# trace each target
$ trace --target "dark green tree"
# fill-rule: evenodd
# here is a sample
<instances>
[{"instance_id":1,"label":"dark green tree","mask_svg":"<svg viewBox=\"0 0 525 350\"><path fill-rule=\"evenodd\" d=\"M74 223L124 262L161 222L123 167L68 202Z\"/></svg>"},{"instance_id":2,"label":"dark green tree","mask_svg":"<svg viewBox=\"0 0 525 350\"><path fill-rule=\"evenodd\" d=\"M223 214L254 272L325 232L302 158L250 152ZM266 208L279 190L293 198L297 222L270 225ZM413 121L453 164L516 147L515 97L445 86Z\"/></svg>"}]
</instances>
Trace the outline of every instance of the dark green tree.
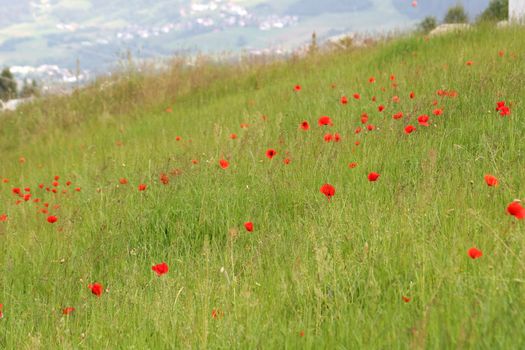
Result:
<instances>
[{"instance_id":1,"label":"dark green tree","mask_svg":"<svg viewBox=\"0 0 525 350\"><path fill-rule=\"evenodd\" d=\"M432 16L427 16L418 24L418 28L422 33L427 34L437 27L438 22L436 18Z\"/></svg>"},{"instance_id":2,"label":"dark green tree","mask_svg":"<svg viewBox=\"0 0 525 350\"><path fill-rule=\"evenodd\" d=\"M491 0L487 8L478 18L479 21L491 22L495 22L509 19L508 18L509 6L509 0Z\"/></svg>"},{"instance_id":3,"label":"dark green tree","mask_svg":"<svg viewBox=\"0 0 525 350\"><path fill-rule=\"evenodd\" d=\"M22 88L20 93L20 97L25 98L27 98L33 96L39 96L40 92L40 90L35 80L33 80L30 84L27 79L24 79L24 84Z\"/></svg>"},{"instance_id":4,"label":"dark green tree","mask_svg":"<svg viewBox=\"0 0 525 350\"><path fill-rule=\"evenodd\" d=\"M468 17L463 6L459 4L457 5L449 8L446 14L443 22L448 24L457 23L468 23Z\"/></svg>"},{"instance_id":5,"label":"dark green tree","mask_svg":"<svg viewBox=\"0 0 525 350\"><path fill-rule=\"evenodd\" d=\"M9 68L4 68L0 74L0 99L4 101L14 98L16 98L17 94L17 85L16 81Z\"/></svg>"}]
</instances>

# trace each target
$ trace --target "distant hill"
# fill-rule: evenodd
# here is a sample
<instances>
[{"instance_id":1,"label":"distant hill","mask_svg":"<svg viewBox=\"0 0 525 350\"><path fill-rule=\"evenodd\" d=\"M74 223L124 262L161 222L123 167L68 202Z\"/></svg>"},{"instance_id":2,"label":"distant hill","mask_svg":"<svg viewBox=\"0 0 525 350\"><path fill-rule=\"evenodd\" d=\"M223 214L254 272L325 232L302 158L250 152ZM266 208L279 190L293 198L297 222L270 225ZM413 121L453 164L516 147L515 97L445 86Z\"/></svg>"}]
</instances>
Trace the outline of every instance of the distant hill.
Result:
<instances>
[{"instance_id":1,"label":"distant hill","mask_svg":"<svg viewBox=\"0 0 525 350\"><path fill-rule=\"evenodd\" d=\"M289 50L309 40L312 31L316 31L320 39L333 35L356 31L374 32L410 27L429 14L441 18L449 6L456 4L458 0L420 0L417 7L412 7L410 0L325 0L240 0L236 1L214 0L193 1L175 0L73 0L0 0L0 65L35 66L49 64L73 70L78 59L83 69L93 72L104 72L129 50L134 56L146 58L171 55L189 51L216 52L245 50L255 52L263 50ZM472 19L487 6L489 0L463 0L464 4Z\"/></svg>"}]
</instances>

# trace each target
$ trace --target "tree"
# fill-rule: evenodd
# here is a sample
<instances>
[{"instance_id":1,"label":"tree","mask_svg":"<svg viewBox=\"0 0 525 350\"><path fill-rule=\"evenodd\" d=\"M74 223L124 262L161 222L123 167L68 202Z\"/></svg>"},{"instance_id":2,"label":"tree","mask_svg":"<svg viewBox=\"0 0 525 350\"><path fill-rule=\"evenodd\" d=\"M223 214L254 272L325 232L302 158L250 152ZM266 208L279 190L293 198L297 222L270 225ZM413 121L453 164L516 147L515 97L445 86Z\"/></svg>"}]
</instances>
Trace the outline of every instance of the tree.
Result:
<instances>
[{"instance_id":1,"label":"tree","mask_svg":"<svg viewBox=\"0 0 525 350\"><path fill-rule=\"evenodd\" d=\"M427 34L437 27L437 19L432 16L428 16L422 20L418 25L418 29L423 33Z\"/></svg>"},{"instance_id":2,"label":"tree","mask_svg":"<svg viewBox=\"0 0 525 350\"><path fill-rule=\"evenodd\" d=\"M508 20L509 6L509 0L491 0L488 7L478 18L479 21L495 22L504 20Z\"/></svg>"},{"instance_id":3,"label":"tree","mask_svg":"<svg viewBox=\"0 0 525 350\"><path fill-rule=\"evenodd\" d=\"M4 68L0 74L0 99L4 101L17 97L17 85L16 81L9 68Z\"/></svg>"},{"instance_id":4,"label":"tree","mask_svg":"<svg viewBox=\"0 0 525 350\"><path fill-rule=\"evenodd\" d=\"M463 6L459 4L450 8L449 8L446 14L444 19L444 23L449 23L447 24L456 23L467 23L468 21L468 17Z\"/></svg>"},{"instance_id":5,"label":"tree","mask_svg":"<svg viewBox=\"0 0 525 350\"><path fill-rule=\"evenodd\" d=\"M33 96L39 96L40 92L40 90L35 80L32 80L31 84L28 83L27 79L24 79L24 84L20 93L20 97L25 98L27 98Z\"/></svg>"}]
</instances>

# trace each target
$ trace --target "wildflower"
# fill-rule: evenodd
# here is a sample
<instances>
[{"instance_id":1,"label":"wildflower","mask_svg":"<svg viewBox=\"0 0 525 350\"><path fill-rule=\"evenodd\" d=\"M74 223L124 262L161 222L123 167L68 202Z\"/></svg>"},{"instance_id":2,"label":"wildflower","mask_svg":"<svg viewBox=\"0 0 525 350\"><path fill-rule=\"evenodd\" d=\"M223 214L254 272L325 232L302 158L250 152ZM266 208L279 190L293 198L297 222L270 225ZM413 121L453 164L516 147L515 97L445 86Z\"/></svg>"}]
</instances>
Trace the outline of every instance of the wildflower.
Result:
<instances>
[{"instance_id":1,"label":"wildflower","mask_svg":"<svg viewBox=\"0 0 525 350\"><path fill-rule=\"evenodd\" d=\"M305 131L309 130L310 126L308 122L307 121L303 121L300 125L300 128Z\"/></svg>"},{"instance_id":2,"label":"wildflower","mask_svg":"<svg viewBox=\"0 0 525 350\"><path fill-rule=\"evenodd\" d=\"M67 307L63 309L62 312L63 315L68 315L75 311L75 308L73 307Z\"/></svg>"},{"instance_id":3,"label":"wildflower","mask_svg":"<svg viewBox=\"0 0 525 350\"><path fill-rule=\"evenodd\" d=\"M162 275L167 273L169 269L167 264L165 262L161 262L163 263L157 264L151 267L152 271L154 271L158 276L162 276Z\"/></svg>"},{"instance_id":4,"label":"wildflower","mask_svg":"<svg viewBox=\"0 0 525 350\"><path fill-rule=\"evenodd\" d=\"M145 184L139 184L138 189L140 191L145 191L147 189L147 185Z\"/></svg>"},{"instance_id":5,"label":"wildflower","mask_svg":"<svg viewBox=\"0 0 525 350\"><path fill-rule=\"evenodd\" d=\"M508 205L507 210L508 213L513 216L517 219L520 220L525 218L525 208L521 206L520 202L516 201L515 201Z\"/></svg>"},{"instance_id":6,"label":"wildflower","mask_svg":"<svg viewBox=\"0 0 525 350\"><path fill-rule=\"evenodd\" d=\"M227 169L229 166L229 162L226 160L225 159L221 159L220 161L219 159L219 164L222 169Z\"/></svg>"},{"instance_id":7,"label":"wildflower","mask_svg":"<svg viewBox=\"0 0 525 350\"><path fill-rule=\"evenodd\" d=\"M58 218L57 217L52 215L53 216L48 216L47 221L47 222L52 224L57 222L58 220Z\"/></svg>"},{"instance_id":8,"label":"wildflower","mask_svg":"<svg viewBox=\"0 0 525 350\"><path fill-rule=\"evenodd\" d=\"M271 159L278 153L273 149L268 149L266 152L266 156L267 158Z\"/></svg>"},{"instance_id":9,"label":"wildflower","mask_svg":"<svg viewBox=\"0 0 525 350\"><path fill-rule=\"evenodd\" d=\"M467 252L470 257L470 258L475 259L482 257L483 254L482 251L474 247L471 248L467 251L469 252Z\"/></svg>"},{"instance_id":10,"label":"wildflower","mask_svg":"<svg viewBox=\"0 0 525 350\"><path fill-rule=\"evenodd\" d=\"M92 284L87 285L89 286L87 287L91 290L92 294L97 295L95 296L100 297L101 296L103 292L103 288L102 284L96 282Z\"/></svg>"},{"instance_id":11,"label":"wildflower","mask_svg":"<svg viewBox=\"0 0 525 350\"><path fill-rule=\"evenodd\" d=\"M346 96L342 96L340 100L340 102L341 104L346 105L348 102L348 98Z\"/></svg>"},{"instance_id":12,"label":"wildflower","mask_svg":"<svg viewBox=\"0 0 525 350\"><path fill-rule=\"evenodd\" d=\"M375 172L370 172L368 176L368 180L371 182L373 182L377 181L380 176L381 175Z\"/></svg>"},{"instance_id":13,"label":"wildflower","mask_svg":"<svg viewBox=\"0 0 525 350\"><path fill-rule=\"evenodd\" d=\"M415 131L416 129L413 125L410 125L406 126L404 130L406 134L409 134Z\"/></svg>"},{"instance_id":14,"label":"wildflower","mask_svg":"<svg viewBox=\"0 0 525 350\"><path fill-rule=\"evenodd\" d=\"M333 123L330 117L326 116L321 116L318 121L318 125L321 126L325 126L327 125L332 126L333 124Z\"/></svg>"},{"instance_id":15,"label":"wildflower","mask_svg":"<svg viewBox=\"0 0 525 350\"><path fill-rule=\"evenodd\" d=\"M335 195L335 187L329 184L323 184L325 185L321 186L320 191L322 193L329 199Z\"/></svg>"},{"instance_id":16,"label":"wildflower","mask_svg":"<svg viewBox=\"0 0 525 350\"><path fill-rule=\"evenodd\" d=\"M488 186L493 187L498 185L498 179L492 175L488 174L484 176L485 181Z\"/></svg>"},{"instance_id":17,"label":"wildflower","mask_svg":"<svg viewBox=\"0 0 525 350\"><path fill-rule=\"evenodd\" d=\"M253 232L254 226L252 222L245 222L244 225L245 229L249 232Z\"/></svg>"},{"instance_id":18,"label":"wildflower","mask_svg":"<svg viewBox=\"0 0 525 350\"><path fill-rule=\"evenodd\" d=\"M418 117L418 122L420 125L428 127L429 126L428 122L429 120L429 116L427 115L422 115Z\"/></svg>"}]
</instances>

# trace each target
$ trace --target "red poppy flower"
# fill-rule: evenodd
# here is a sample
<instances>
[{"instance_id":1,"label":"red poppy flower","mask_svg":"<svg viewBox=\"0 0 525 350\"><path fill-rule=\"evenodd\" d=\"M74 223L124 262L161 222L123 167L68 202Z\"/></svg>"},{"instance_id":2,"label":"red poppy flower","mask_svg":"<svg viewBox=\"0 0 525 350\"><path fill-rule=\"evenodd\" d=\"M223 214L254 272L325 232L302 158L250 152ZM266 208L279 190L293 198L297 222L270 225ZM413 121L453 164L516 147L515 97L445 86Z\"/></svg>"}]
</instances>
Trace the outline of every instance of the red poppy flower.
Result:
<instances>
[{"instance_id":1,"label":"red poppy flower","mask_svg":"<svg viewBox=\"0 0 525 350\"><path fill-rule=\"evenodd\" d=\"M226 160L225 159L221 159L220 161L219 159L219 164L222 169L227 169L229 166L229 162Z\"/></svg>"},{"instance_id":2,"label":"red poppy flower","mask_svg":"<svg viewBox=\"0 0 525 350\"><path fill-rule=\"evenodd\" d=\"M393 96L392 101L395 103L399 103L400 99L398 96Z\"/></svg>"},{"instance_id":3,"label":"red poppy flower","mask_svg":"<svg viewBox=\"0 0 525 350\"><path fill-rule=\"evenodd\" d=\"M304 337L305 335L305 331L303 330L301 330L299 334L300 337Z\"/></svg>"},{"instance_id":4,"label":"red poppy flower","mask_svg":"<svg viewBox=\"0 0 525 350\"><path fill-rule=\"evenodd\" d=\"M159 178L162 184L167 185L169 184L169 176L167 174L163 173L161 174L160 174Z\"/></svg>"},{"instance_id":5,"label":"red poppy flower","mask_svg":"<svg viewBox=\"0 0 525 350\"><path fill-rule=\"evenodd\" d=\"M409 134L415 131L416 129L413 125L410 125L406 126L404 130L406 134Z\"/></svg>"},{"instance_id":6,"label":"red poppy flower","mask_svg":"<svg viewBox=\"0 0 525 350\"><path fill-rule=\"evenodd\" d=\"M340 102L341 104L346 105L348 102L348 98L346 96L342 96L340 100Z\"/></svg>"},{"instance_id":7,"label":"red poppy flower","mask_svg":"<svg viewBox=\"0 0 525 350\"><path fill-rule=\"evenodd\" d=\"M212 318L217 319L219 319L223 317L224 316L224 312L219 309L213 309L212 312Z\"/></svg>"},{"instance_id":8,"label":"red poppy flower","mask_svg":"<svg viewBox=\"0 0 525 350\"><path fill-rule=\"evenodd\" d=\"M87 287L91 290L92 294L97 295L95 296L100 297L101 296L103 292L103 288L102 284L96 282L92 284L87 285L89 286Z\"/></svg>"},{"instance_id":9,"label":"red poppy flower","mask_svg":"<svg viewBox=\"0 0 525 350\"><path fill-rule=\"evenodd\" d=\"M23 197L24 201L29 201L31 197L31 194L25 194Z\"/></svg>"},{"instance_id":10,"label":"red poppy flower","mask_svg":"<svg viewBox=\"0 0 525 350\"><path fill-rule=\"evenodd\" d=\"M128 180L125 178L120 178L119 181L119 183L123 185L128 184Z\"/></svg>"},{"instance_id":11,"label":"red poppy flower","mask_svg":"<svg viewBox=\"0 0 525 350\"><path fill-rule=\"evenodd\" d=\"M349 168L352 169L357 167L358 165L358 163L354 162L350 163L349 164Z\"/></svg>"},{"instance_id":12,"label":"red poppy flower","mask_svg":"<svg viewBox=\"0 0 525 350\"><path fill-rule=\"evenodd\" d=\"M301 129L305 131L309 130L310 126L308 122L307 121L303 121L300 126Z\"/></svg>"},{"instance_id":13,"label":"red poppy flower","mask_svg":"<svg viewBox=\"0 0 525 350\"><path fill-rule=\"evenodd\" d=\"M194 159L192 159L192 164L198 164L198 160Z\"/></svg>"},{"instance_id":14,"label":"red poppy flower","mask_svg":"<svg viewBox=\"0 0 525 350\"><path fill-rule=\"evenodd\" d=\"M505 53L503 52L505 51L499 51L498 53L499 57L503 57Z\"/></svg>"},{"instance_id":15,"label":"red poppy flower","mask_svg":"<svg viewBox=\"0 0 525 350\"><path fill-rule=\"evenodd\" d=\"M57 222L58 220L58 218L57 217L52 215L53 216L48 216L47 221L47 222L52 224Z\"/></svg>"},{"instance_id":16,"label":"red poppy flower","mask_svg":"<svg viewBox=\"0 0 525 350\"><path fill-rule=\"evenodd\" d=\"M8 183L9 181L9 179L5 178L1 181L4 183Z\"/></svg>"},{"instance_id":17,"label":"red poppy flower","mask_svg":"<svg viewBox=\"0 0 525 350\"><path fill-rule=\"evenodd\" d=\"M333 136L335 142L340 142L341 138L341 137L339 133L335 133Z\"/></svg>"},{"instance_id":18,"label":"red poppy flower","mask_svg":"<svg viewBox=\"0 0 525 350\"><path fill-rule=\"evenodd\" d=\"M390 78L391 81L394 81L395 79L395 75L391 75Z\"/></svg>"},{"instance_id":19,"label":"red poppy flower","mask_svg":"<svg viewBox=\"0 0 525 350\"><path fill-rule=\"evenodd\" d=\"M473 65L473 61L469 60L467 61L466 62L467 67L468 66L472 66Z\"/></svg>"},{"instance_id":20,"label":"red poppy flower","mask_svg":"<svg viewBox=\"0 0 525 350\"><path fill-rule=\"evenodd\" d=\"M253 232L254 226L252 222L245 222L244 225L245 229L249 232Z\"/></svg>"},{"instance_id":21,"label":"red poppy flower","mask_svg":"<svg viewBox=\"0 0 525 350\"><path fill-rule=\"evenodd\" d=\"M298 92L301 91L302 87L299 85L295 85L294 90L294 91Z\"/></svg>"},{"instance_id":22,"label":"red poppy flower","mask_svg":"<svg viewBox=\"0 0 525 350\"><path fill-rule=\"evenodd\" d=\"M367 125L367 130L369 131L373 131L375 128L375 126L371 124Z\"/></svg>"},{"instance_id":23,"label":"red poppy flower","mask_svg":"<svg viewBox=\"0 0 525 350\"><path fill-rule=\"evenodd\" d=\"M358 146L360 145L360 141L355 141L355 143L353 143L357 146Z\"/></svg>"},{"instance_id":24,"label":"red poppy flower","mask_svg":"<svg viewBox=\"0 0 525 350\"><path fill-rule=\"evenodd\" d=\"M267 158L271 159L278 153L273 149L268 149L266 152L266 156Z\"/></svg>"},{"instance_id":25,"label":"red poppy flower","mask_svg":"<svg viewBox=\"0 0 525 350\"><path fill-rule=\"evenodd\" d=\"M31 191L29 187L25 187L24 190L26 192L30 192Z\"/></svg>"},{"instance_id":26,"label":"red poppy flower","mask_svg":"<svg viewBox=\"0 0 525 350\"><path fill-rule=\"evenodd\" d=\"M77 192L80 192L82 190L80 189L82 188L79 187L75 188L76 193Z\"/></svg>"},{"instance_id":27,"label":"red poppy flower","mask_svg":"<svg viewBox=\"0 0 525 350\"><path fill-rule=\"evenodd\" d=\"M0 318L1 320L4 316L3 313L2 309L3 311L3 304L0 304Z\"/></svg>"},{"instance_id":28,"label":"red poppy flower","mask_svg":"<svg viewBox=\"0 0 525 350\"><path fill-rule=\"evenodd\" d=\"M371 182L373 182L377 181L380 176L381 175L375 172L370 172L368 176L368 180Z\"/></svg>"},{"instance_id":29,"label":"red poppy flower","mask_svg":"<svg viewBox=\"0 0 525 350\"><path fill-rule=\"evenodd\" d=\"M180 136L176 136L176 139L175 137L176 141L180 141L181 139L181 137Z\"/></svg>"},{"instance_id":30,"label":"red poppy flower","mask_svg":"<svg viewBox=\"0 0 525 350\"><path fill-rule=\"evenodd\" d=\"M173 108L172 107L168 107L164 110L168 113L172 113L173 112Z\"/></svg>"},{"instance_id":31,"label":"red poppy flower","mask_svg":"<svg viewBox=\"0 0 525 350\"><path fill-rule=\"evenodd\" d=\"M0 217L0 222L7 222L8 218L7 214L1 214Z\"/></svg>"},{"instance_id":32,"label":"red poppy flower","mask_svg":"<svg viewBox=\"0 0 525 350\"><path fill-rule=\"evenodd\" d=\"M418 117L418 123L423 126L427 126L427 127L429 126L428 122L429 120L429 116L427 115L422 115Z\"/></svg>"},{"instance_id":33,"label":"red poppy flower","mask_svg":"<svg viewBox=\"0 0 525 350\"><path fill-rule=\"evenodd\" d=\"M402 300L406 303L409 303L411 300L412 299L405 296L402 296Z\"/></svg>"},{"instance_id":34,"label":"red poppy flower","mask_svg":"<svg viewBox=\"0 0 525 350\"><path fill-rule=\"evenodd\" d=\"M67 307L63 309L62 312L63 315L68 315L75 311L75 308L73 307Z\"/></svg>"},{"instance_id":35,"label":"red poppy flower","mask_svg":"<svg viewBox=\"0 0 525 350\"><path fill-rule=\"evenodd\" d=\"M168 266L165 262L161 262L163 263L157 264L151 267L152 271L153 271L159 276L160 276L167 273L169 270Z\"/></svg>"},{"instance_id":36,"label":"red poppy flower","mask_svg":"<svg viewBox=\"0 0 525 350\"><path fill-rule=\"evenodd\" d=\"M355 134L359 134L362 130L362 128L361 127L357 127L355 130Z\"/></svg>"},{"instance_id":37,"label":"red poppy flower","mask_svg":"<svg viewBox=\"0 0 525 350\"><path fill-rule=\"evenodd\" d=\"M73 183L71 181L67 181L66 184L66 186L69 186Z\"/></svg>"},{"instance_id":38,"label":"red poppy flower","mask_svg":"<svg viewBox=\"0 0 525 350\"><path fill-rule=\"evenodd\" d=\"M289 158L285 158L283 161L285 165L286 163L286 165L290 164L291 160Z\"/></svg>"},{"instance_id":39,"label":"red poppy flower","mask_svg":"<svg viewBox=\"0 0 525 350\"><path fill-rule=\"evenodd\" d=\"M504 106L499 109L499 111L501 116L506 116L511 114L510 108L508 106Z\"/></svg>"},{"instance_id":40,"label":"red poppy flower","mask_svg":"<svg viewBox=\"0 0 525 350\"><path fill-rule=\"evenodd\" d=\"M55 187L58 187L59 185L60 184L56 181L55 181L51 184Z\"/></svg>"},{"instance_id":41,"label":"red poppy flower","mask_svg":"<svg viewBox=\"0 0 525 350\"><path fill-rule=\"evenodd\" d=\"M335 195L335 187L329 184L323 184L325 185L321 186L320 191L322 193L329 199Z\"/></svg>"},{"instance_id":42,"label":"red poppy flower","mask_svg":"<svg viewBox=\"0 0 525 350\"><path fill-rule=\"evenodd\" d=\"M470 257L470 258L475 259L482 257L483 254L482 251L474 247L471 248L467 251L469 252L467 252Z\"/></svg>"},{"instance_id":43,"label":"red poppy flower","mask_svg":"<svg viewBox=\"0 0 525 350\"><path fill-rule=\"evenodd\" d=\"M403 118L403 114L404 116L403 112L397 112L399 113L395 113L392 117L392 118L397 120Z\"/></svg>"},{"instance_id":44,"label":"red poppy flower","mask_svg":"<svg viewBox=\"0 0 525 350\"><path fill-rule=\"evenodd\" d=\"M331 142L333 138L332 134L328 133L324 135L324 141L327 142Z\"/></svg>"},{"instance_id":45,"label":"red poppy flower","mask_svg":"<svg viewBox=\"0 0 525 350\"><path fill-rule=\"evenodd\" d=\"M415 94L413 91L409 93L411 94L409 95L410 99L414 99L415 98Z\"/></svg>"},{"instance_id":46,"label":"red poppy flower","mask_svg":"<svg viewBox=\"0 0 525 350\"><path fill-rule=\"evenodd\" d=\"M385 106L381 105L378 106L378 111L381 112L385 109Z\"/></svg>"},{"instance_id":47,"label":"red poppy flower","mask_svg":"<svg viewBox=\"0 0 525 350\"><path fill-rule=\"evenodd\" d=\"M498 184L498 179L495 177L489 174L488 174L484 176L485 181L487 185L491 187L499 185Z\"/></svg>"},{"instance_id":48,"label":"red poppy flower","mask_svg":"<svg viewBox=\"0 0 525 350\"><path fill-rule=\"evenodd\" d=\"M140 191L145 191L147 189L147 185L145 184L139 184L138 189Z\"/></svg>"},{"instance_id":49,"label":"red poppy flower","mask_svg":"<svg viewBox=\"0 0 525 350\"><path fill-rule=\"evenodd\" d=\"M358 93L354 93L353 95L354 99L358 99L357 100L361 98L360 94Z\"/></svg>"},{"instance_id":50,"label":"red poppy flower","mask_svg":"<svg viewBox=\"0 0 525 350\"><path fill-rule=\"evenodd\" d=\"M237 138L237 135L234 133L233 132L230 136L230 137L232 140Z\"/></svg>"},{"instance_id":51,"label":"red poppy flower","mask_svg":"<svg viewBox=\"0 0 525 350\"><path fill-rule=\"evenodd\" d=\"M361 116L361 122L362 124L366 124L368 122L369 116L365 113L364 112Z\"/></svg>"},{"instance_id":52,"label":"red poppy flower","mask_svg":"<svg viewBox=\"0 0 525 350\"><path fill-rule=\"evenodd\" d=\"M332 126L333 124L333 123L330 117L326 116L321 116L318 121L318 125L321 126L325 126L327 125Z\"/></svg>"},{"instance_id":53,"label":"red poppy flower","mask_svg":"<svg viewBox=\"0 0 525 350\"><path fill-rule=\"evenodd\" d=\"M443 109L439 108L437 110L436 108L433 112L434 115L438 116L443 114Z\"/></svg>"},{"instance_id":54,"label":"red poppy flower","mask_svg":"<svg viewBox=\"0 0 525 350\"><path fill-rule=\"evenodd\" d=\"M19 188L13 188L12 191L13 195L14 194L20 195L21 193L21 189Z\"/></svg>"},{"instance_id":55,"label":"red poppy flower","mask_svg":"<svg viewBox=\"0 0 525 350\"><path fill-rule=\"evenodd\" d=\"M515 217L516 219L520 220L525 218L525 208L517 201L513 201L507 208L507 212L511 215Z\"/></svg>"}]
</instances>

